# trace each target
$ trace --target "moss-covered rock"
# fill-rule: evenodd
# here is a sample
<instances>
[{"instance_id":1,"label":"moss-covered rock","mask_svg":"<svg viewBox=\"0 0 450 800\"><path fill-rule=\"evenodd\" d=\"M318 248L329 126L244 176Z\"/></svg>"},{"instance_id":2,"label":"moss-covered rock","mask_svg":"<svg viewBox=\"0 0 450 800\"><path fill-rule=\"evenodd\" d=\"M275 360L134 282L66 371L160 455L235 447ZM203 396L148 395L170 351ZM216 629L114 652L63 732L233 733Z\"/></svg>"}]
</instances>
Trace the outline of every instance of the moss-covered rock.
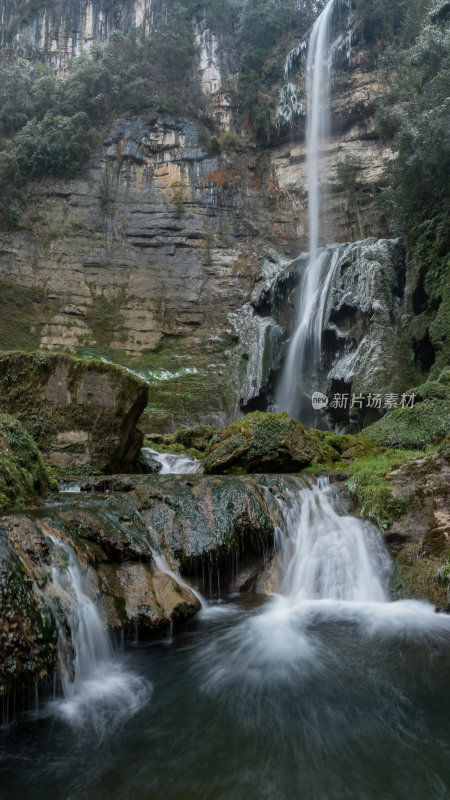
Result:
<instances>
[{"instance_id":1,"label":"moss-covered rock","mask_svg":"<svg viewBox=\"0 0 450 800\"><path fill-rule=\"evenodd\" d=\"M0 413L0 510L13 506L21 506L28 502L35 501L39 492L47 490L52 481L48 474L37 446L33 439L18 420L7 414Z\"/></svg>"},{"instance_id":2,"label":"moss-covered rock","mask_svg":"<svg viewBox=\"0 0 450 800\"><path fill-rule=\"evenodd\" d=\"M61 354L12 352L0 354L0 404L3 410L16 415L28 431L32 434L41 450L46 462L60 469L107 472L131 470L144 438L135 425L147 402L148 390L147 384L121 368L91 359L77 359Z\"/></svg>"},{"instance_id":3,"label":"moss-covered rock","mask_svg":"<svg viewBox=\"0 0 450 800\"><path fill-rule=\"evenodd\" d=\"M446 436L450 429L450 397L449 370L445 369L440 375L436 381L428 381L420 386L408 391L408 395L415 394L414 407L397 408L390 411L381 419L363 430L364 434L374 441L376 445L381 446L405 449L421 449L438 442Z\"/></svg>"},{"instance_id":4,"label":"moss-covered rock","mask_svg":"<svg viewBox=\"0 0 450 800\"><path fill-rule=\"evenodd\" d=\"M178 430L173 437L173 441L182 445L187 449L193 449L200 452L206 450L210 441L215 434L216 429L209 425L199 425L191 428Z\"/></svg>"},{"instance_id":5,"label":"moss-covered rock","mask_svg":"<svg viewBox=\"0 0 450 800\"><path fill-rule=\"evenodd\" d=\"M216 474L268 473L272 472L281 473L297 472L314 462L324 461L327 456L317 438L307 432L299 422L293 419L285 412L281 414L254 412L245 416L236 422L218 431L210 441L203 463L206 474Z\"/></svg>"},{"instance_id":6,"label":"moss-covered rock","mask_svg":"<svg viewBox=\"0 0 450 800\"><path fill-rule=\"evenodd\" d=\"M6 526L0 522L0 696L8 693L13 686L18 690L24 688L36 679L42 679L50 675L56 664L57 658L57 630L54 618L35 590L33 580L15 551Z\"/></svg>"}]
</instances>

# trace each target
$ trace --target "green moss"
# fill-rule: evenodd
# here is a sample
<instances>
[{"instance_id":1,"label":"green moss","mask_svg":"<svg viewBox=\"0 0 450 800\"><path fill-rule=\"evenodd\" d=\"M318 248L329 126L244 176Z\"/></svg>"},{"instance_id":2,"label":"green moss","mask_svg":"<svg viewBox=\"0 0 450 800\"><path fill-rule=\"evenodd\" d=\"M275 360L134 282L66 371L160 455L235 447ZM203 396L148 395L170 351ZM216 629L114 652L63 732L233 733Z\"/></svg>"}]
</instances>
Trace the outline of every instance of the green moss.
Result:
<instances>
[{"instance_id":1,"label":"green moss","mask_svg":"<svg viewBox=\"0 0 450 800\"><path fill-rule=\"evenodd\" d=\"M369 518L379 527L385 529L397 517L407 510L403 502L393 497L392 492L386 480L386 476L392 468L419 456L423 455L423 451L411 450L388 450L353 462L350 466L351 476L347 484L351 494L359 503L361 507L361 514Z\"/></svg>"},{"instance_id":2,"label":"green moss","mask_svg":"<svg viewBox=\"0 0 450 800\"><path fill-rule=\"evenodd\" d=\"M41 337L40 326L44 321L49 319L56 310L55 302L48 299L44 290L36 287L29 287L25 288L19 285L2 282L0 286L0 350L9 350L14 349L33 350L39 346Z\"/></svg>"},{"instance_id":3,"label":"green moss","mask_svg":"<svg viewBox=\"0 0 450 800\"><path fill-rule=\"evenodd\" d=\"M389 412L380 420L365 429L364 434L373 440L376 445L405 449L424 448L439 441L448 434L450 426L450 389L446 383L444 375L442 380L428 382L407 392L415 394L414 406L410 408L396 408Z\"/></svg>"},{"instance_id":4,"label":"green moss","mask_svg":"<svg viewBox=\"0 0 450 800\"><path fill-rule=\"evenodd\" d=\"M325 452L316 438L308 433L299 422L290 417L286 412L280 414L258 411L249 414L217 432L209 442L205 458L203 462L206 474L230 474L276 472L296 472L316 461L325 461Z\"/></svg>"},{"instance_id":5,"label":"green moss","mask_svg":"<svg viewBox=\"0 0 450 800\"><path fill-rule=\"evenodd\" d=\"M114 339L117 339L118 333L123 326L124 320L121 312L121 308L123 304L123 298L108 299L103 295L97 295L89 307L85 315L86 322L92 332L93 338L93 344L102 349L109 347Z\"/></svg>"},{"instance_id":6,"label":"green moss","mask_svg":"<svg viewBox=\"0 0 450 800\"><path fill-rule=\"evenodd\" d=\"M13 506L22 506L27 503L37 500L38 492L54 486L54 480L48 475L37 446L31 436L15 418L6 414L0 414L0 510Z\"/></svg>"}]
</instances>

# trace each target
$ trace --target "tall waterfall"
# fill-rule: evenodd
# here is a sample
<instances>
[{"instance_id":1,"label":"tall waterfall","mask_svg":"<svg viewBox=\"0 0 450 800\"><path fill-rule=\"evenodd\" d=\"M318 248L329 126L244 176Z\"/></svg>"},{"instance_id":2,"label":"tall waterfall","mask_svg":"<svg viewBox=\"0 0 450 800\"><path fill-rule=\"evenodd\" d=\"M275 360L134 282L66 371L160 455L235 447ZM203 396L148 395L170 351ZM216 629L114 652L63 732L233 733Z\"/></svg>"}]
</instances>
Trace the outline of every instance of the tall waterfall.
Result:
<instances>
[{"instance_id":1,"label":"tall waterfall","mask_svg":"<svg viewBox=\"0 0 450 800\"><path fill-rule=\"evenodd\" d=\"M309 38L306 73L307 89L306 155L308 190L309 259L301 281L296 329L289 344L288 351L277 392L276 405L279 410L285 410L307 423L312 421L311 393L317 386L317 370L320 362L322 321L328 288L339 256L340 248L333 245L323 252L319 252L319 238L324 229L322 214L323 188L323 177L321 173L321 154L329 133L330 105L330 79L335 43L330 43L330 32L333 13L337 0L329 0L313 27Z\"/></svg>"}]
</instances>

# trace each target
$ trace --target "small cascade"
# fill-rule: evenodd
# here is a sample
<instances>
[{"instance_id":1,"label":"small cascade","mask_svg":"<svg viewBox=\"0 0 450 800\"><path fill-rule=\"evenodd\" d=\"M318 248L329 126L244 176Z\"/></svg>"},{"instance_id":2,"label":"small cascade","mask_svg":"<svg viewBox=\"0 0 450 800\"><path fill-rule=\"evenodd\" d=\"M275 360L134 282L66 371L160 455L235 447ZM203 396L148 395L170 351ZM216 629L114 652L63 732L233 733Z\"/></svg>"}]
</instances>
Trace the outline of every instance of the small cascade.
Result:
<instances>
[{"instance_id":1,"label":"small cascade","mask_svg":"<svg viewBox=\"0 0 450 800\"><path fill-rule=\"evenodd\" d=\"M288 508L283 501L285 522L283 528L277 530L278 564L282 575L281 593L292 601L319 599L351 601L387 602L386 586L390 571L390 559L385 549L379 532L370 524L351 516L339 516L334 506L335 496L327 478L320 478L313 487L301 490Z\"/></svg>"},{"instance_id":2,"label":"small cascade","mask_svg":"<svg viewBox=\"0 0 450 800\"><path fill-rule=\"evenodd\" d=\"M208 603L201 593L196 590L183 579L178 571L171 570L165 558L162 554L153 551L152 556L156 566L161 572L169 576L177 583L181 586L187 589L199 600L202 611L206 611L209 607Z\"/></svg>"},{"instance_id":3,"label":"small cascade","mask_svg":"<svg viewBox=\"0 0 450 800\"><path fill-rule=\"evenodd\" d=\"M145 459L150 462L155 461L161 464L161 468L157 474L191 474L201 472L202 467L200 461L191 456L183 454L161 453L149 447L143 447L141 451Z\"/></svg>"},{"instance_id":4,"label":"small cascade","mask_svg":"<svg viewBox=\"0 0 450 800\"><path fill-rule=\"evenodd\" d=\"M80 493L81 489L82 481L78 479L68 479L66 480L62 480L58 485L58 491L61 493Z\"/></svg>"},{"instance_id":5,"label":"small cascade","mask_svg":"<svg viewBox=\"0 0 450 800\"><path fill-rule=\"evenodd\" d=\"M93 574L89 568L82 567L73 549L67 544L52 537L59 563L52 570L55 616L59 619L58 632L59 675L64 697L60 699L55 698L49 707L49 712L57 714L71 724L78 725L91 722L99 734L106 733L110 726L132 715L148 700L151 690L150 684L127 670L115 652L103 622Z\"/></svg>"}]
</instances>

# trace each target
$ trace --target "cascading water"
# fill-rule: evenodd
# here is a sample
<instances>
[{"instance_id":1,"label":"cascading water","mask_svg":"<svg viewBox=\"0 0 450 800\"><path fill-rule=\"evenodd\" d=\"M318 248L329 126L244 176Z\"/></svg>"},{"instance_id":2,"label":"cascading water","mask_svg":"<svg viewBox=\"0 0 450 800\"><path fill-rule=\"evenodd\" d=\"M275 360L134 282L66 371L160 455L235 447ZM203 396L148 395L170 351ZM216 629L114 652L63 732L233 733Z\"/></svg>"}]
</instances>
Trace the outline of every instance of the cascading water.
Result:
<instances>
[{"instance_id":1,"label":"cascading water","mask_svg":"<svg viewBox=\"0 0 450 800\"><path fill-rule=\"evenodd\" d=\"M58 649L59 654L60 677L64 698L54 700L49 707L49 712L58 714L71 724L80 725L88 721L93 724L98 734L103 735L111 726L135 713L148 699L151 693L151 684L126 669L114 650L101 618L99 604L93 599L96 593L93 578L89 569L83 570L72 548L60 540L52 539L58 555L59 564L53 568L52 575L56 606L63 611L64 622L59 623ZM66 619L70 629L70 639L68 638Z\"/></svg>"},{"instance_id":2,"label":"cascading water","mask_svg":"<svg viewBox=\"0 0 450 800\"><path fill-rule=\"evenodd\" d=\"M296 327L288 347L287 355L277 391L276 406L280 411L285 410L305 423L311 423L314 418L311 402L311 394L317 386L321 349L321 338L323 315L328 290L341 250L340 246L331 246L319 253L319 238L323 238L324 228L322 216L324 177L321 173L321 155L329 133L330 105L330 79L336 42L330 43L331 22L338 0L329 0L313 27L309 38L306 71L307 89L306 155L308 194L309 257L301 282Z\"/></svg>"},{"instance_id":3,"label":"cascading water","mask_svg":"<svg viewBox=\"0 0 450 800\"><path fill-rule=\"evenodd\" d=\"M196 473L201 471L201 463L196 459L191 456L181 454L161 453L149 447L144 447L141 451L144 457L148 461L155 461L162 465L157 474L189 474Z\"/></svg>"}]
</instances>

